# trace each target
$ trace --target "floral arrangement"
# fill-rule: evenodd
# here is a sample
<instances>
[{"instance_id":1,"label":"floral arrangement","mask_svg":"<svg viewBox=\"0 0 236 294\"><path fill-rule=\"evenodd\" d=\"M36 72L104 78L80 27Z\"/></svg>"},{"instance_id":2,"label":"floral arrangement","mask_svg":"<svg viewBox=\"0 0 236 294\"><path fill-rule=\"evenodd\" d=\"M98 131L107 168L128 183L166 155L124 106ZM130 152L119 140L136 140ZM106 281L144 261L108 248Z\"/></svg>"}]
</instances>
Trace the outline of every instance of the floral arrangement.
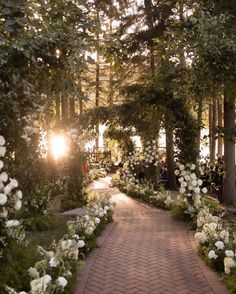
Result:
<instances>
[{"instance_id":1,"label":"floral arrangement","mask_svg":"<svg viewBox=\"0 0 236 294\"><path fill-rule=\"evenodd\" d=\"M101 221L107 222L109 216L112 216L114 205L110 200L110 196L107 194L91 194L86 210L86 214L73 221L68 221L68 232L62 239L57 242L53 242L50 247L50 250L46 250L41 247L37 248L42 258L33 267L29 268L28 273L32 279L30 285L31 290L28 293L31 294L41 294L62 293L67 285L68 281L72 274L71 269L73 262L79 261L80 250L87 246L87 242ZM17 292L13 289L6 286L6 290L11 294L27 294L25 291Z\"/></svg>"},{"instance_id":2,"label":"floral arrangement","mask_svg":"<svg viewBox=\"0 0 236 294\"><path fill-rule=\"evenodd\" d=\"M24 230L20 221L13 218L16 211L20 210L22 205L22 194L21 190L18 190L18 183L16 179L12 179L5 170L3 158L5 157L6 153L6 148L5 144L6 144L4 137L0 135L0 159L1 157L0 164L0 260L3 255L4 249L7 245L10 240L13 240L17 242L23 242L25 235Z\"/></svg>"},{"instance_id":3,"label":"floral arrangement","mask_svg":"<svg viewBox=\"0 0 236 294\"><path fill-rule=\"evenodd\" d=\"M196 218L196 216L201 209L203 205L201 194L202 193L207 193L207 189L204 187L202 187L203 181L197 177L196 169L196 165L194 164L186 164L186 166L182 165L179 165L179 169L177 169L175 173L179 177L180 187L180 191L179 189L180 194L177 198L175 204L175 206L180 207L183 211L184 214L190 216L191 220L192 219ZM200 170L201 174L202 170Z\"/></svg>"},{"instance_id":4,"label":"floral arrangement","mask_svg":"<svg viewBox=\"0 0 236 294\"><path fill-rule=\"evenodd\" d=\"M213 216L210 212L208 207L204 206L198 214L197 217L197 231L195 235L195 239L200 249L210 260L212 265L219 271L223 271L227 274L230 274L232 268L236 268L236 234L232 232L229 228L223 226L222 218L218 216Z\"/></svg>"}]
</instances>

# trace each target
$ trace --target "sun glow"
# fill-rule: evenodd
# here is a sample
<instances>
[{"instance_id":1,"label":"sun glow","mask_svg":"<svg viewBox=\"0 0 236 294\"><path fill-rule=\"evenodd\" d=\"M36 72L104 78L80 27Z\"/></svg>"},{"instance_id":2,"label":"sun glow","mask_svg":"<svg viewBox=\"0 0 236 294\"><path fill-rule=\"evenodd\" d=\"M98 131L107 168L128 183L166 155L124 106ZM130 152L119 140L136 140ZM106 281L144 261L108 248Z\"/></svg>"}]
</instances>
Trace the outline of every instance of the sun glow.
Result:
<instances>
[{"instance_id":1,"label":"sun glow","mask_svg":"<svg viewBox=\"0 0 236 294\"><path fill-rule=\"evenodd\" d=\"M67 141L64 135L62 134L54 134L53 136L52 134L50 141L51 148L51 153L53 157L57 160L62 157L66 156L68 152L68 145L66 141Z\"/></svg>"}]
</instances>

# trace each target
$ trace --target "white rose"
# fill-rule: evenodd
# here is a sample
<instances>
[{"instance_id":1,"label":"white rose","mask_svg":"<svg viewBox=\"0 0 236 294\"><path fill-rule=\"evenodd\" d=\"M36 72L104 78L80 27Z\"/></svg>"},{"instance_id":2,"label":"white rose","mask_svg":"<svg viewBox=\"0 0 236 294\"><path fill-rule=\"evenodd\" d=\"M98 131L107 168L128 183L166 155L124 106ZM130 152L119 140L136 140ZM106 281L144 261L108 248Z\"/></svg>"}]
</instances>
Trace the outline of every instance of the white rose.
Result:
<instances>
[{"instance_id":1,"label":"white rose","mask_svg":"<svg viewBox=\"0 0 236 294\"><path fill-rule=\"evenodd\" d=\"M216 249L220 249L219 250L224 248L224 243L222 241L219 241L215 242L215 246L218 248Z\"/></svg>"},{"instance_id":2,"label":"white rose","mask_svg":"<svg viewBox=\"0 0 236 294\"><path fill-rule=\"evenodd\" d=\"M2 136L0 136L0 146L6 145L5 144L5 138Z\"/></svg>"},{"instance_id":3,"label":"white rose","mask_svg":"<svg viewBox=\"0 0 236 294\"><path fill-rule=\"evenodd\" d=\"M20 190L19 189L16 193L16 197L20 199L22 199L22 191Z\"/></svg>"},{"instance_id":4,"label":"white rose","mask_svg":"<svg viewBox=\"0 0 236 294\"><path fill-rule=\"evenodd\" d=\"M18 187L18 183L16 179L11 179L10 184L13 188L14 188Z\"/></svg>"},{"instance_id":5,"label":"white rose","mask_svg":"<svg viewBox=\"0 0 236 294\"><path fill-rule=\"evenodd\" d=\"M7 196L5 194L1 193L0 194L0 205L5 205L7 201Z\"/></svg>"},{"instance_id":6,"label":"white rose","mask_svg":"<svg viewBox=\"0 0 236 294\"><path fill-rule=\"evenodd\" d=\"M7 182L8 178L8 176L6 172L2 172L0 175L0 181L5 182Z\"/></svg>"},{"instance_id":7,"label":"white rose","mask_svg":"<svg viewBox=\"0 0 236 294\"><path fill-rule=\"evenodd\" d=\"M198 187L197 186L194 190L195 193L198 194L200 193L200 188Z\"/></svg>"},{"instance_id":8,"label":"white rose","mask_svg":"<svg viewBox=\"0 0 236 294\"><path fill-rule=\"evenodd\" d=\"M197 178L195 173L192 173L191 172L190 177L192 180L196 180Z\"/></svg>"},{"instance_id":9,"label":"white rose","mask_svg":"<svg viewBox=\"0 0 236 294\"><path fill-rule=\"evenodd\" d=\"M179 167L182 172L185 168L184 165L180 165Z\"/></svg>"},{"instance_id":10,"label":"white rose","mask_svg":"<svg viewBox=\"0 0 236 294\"><path fill-rule=\"evenodd\" d=\"M4 192L4 194L8 195L11 191L12 189L12 187L9 183L6 187L5 185Z\"/></svg>"},{"instance_id":11,"label":"white rose","mask_svg":"<svg viewBox=\"0 0 236 294\"><path fill-rule=\"evenodd\" d=\"M195 164L191 164L190 167L191 170L194 170L196 168Z\"/></svg>"},{"instance_id":12,"label":"white rose","mask_svg":"<svg viewBox=\"0 0 236 294\"><path fill-rule=\"evenodd\" d=\"M100 219L96 217L95 219L95 223L98 224L100 223Z\"/></svg>"},{"instance_id":13,"label":"white rose","mask_svg":"<svg viewBox=\"0 0 236 294\"><path fill-rule=\"evenodd\" d=\"M0 157L4 157L6 153L6 147L2 146L0 146Z\"/></svg>"},{"instance_id":14,"label":"white rose","mask_svg":"<svg viewBox=\"0 0 236 294\"><path fill-rule=\"evenodd\" d=\"M78 248L83 248L85 246L85 242L83 240L79 240L77 244L78 244Z\"/></svg>"},{"instance_id":15,"label":"white rose","mask_svg":"<svg viewBox=\"0 0 236 294\"><path fill-rule=\"evenodd\" d=\"M22 206L22 201L19 199L17 199L14 206L15 210L20 210Z\"/></svg>"},{"instance_id":16,"label":"white rose","mask_svg":"<svg viewBox=\"0 0 236 294\"><path fill-rule=\"evenodd\" d=\"M59 264L58 260L54 257L52 257L49 261L50 268L51 267L57 267L58 263Z\"/></svg>"},{"instance_id":17,"label":"white rose","mask_svg":"<svg viewBox=\"0 0 236 294\"><path fill-rule=\"evenodd\" d=\"M203 183L204 182L200 179L199 180L198 178L197 183L200 187Z\"/></svg>"},{"instance_id":18,"label":"white rose","mask_svg":"<svg viewBox=\"0 0 236 294\"><path fill-rule=\"evenodd\" d=\"M20 225L20 222L17 220L9 220L6 222L6 226L7 228L16 227Z\"/></svg>"},{"instance_id":19,"label":"white rose","mask_svg":"<svg viewBox=\"0 0 236 294\"><path fill-rule=\"evenodd\" d=\"M4 166L4 164L2 160L0 160L0 171Z\"/></svg>"},{"instance_id":20,"label":"white rose","mask_svg":"<svg viewBox=\"0 0 236 294\"><path fill-rule=\"evenodd\" d=\"M198 184L196 180L194 180L191 182L192 186L197 186L197 184Z\"/></svg>"},{"instance_id":21,"label":"white rose","mask_svg":"<svg viewBox=\"0 0 236 294\"><path fill-rule=\"evenodd\" d=\"M63 288L66 286L68 282L67 281L64 277L58 277L57 282L57 284Z\"/></svg>"},{"instance_id":22,"label":"white rose","mask_svg":"<svg viewBox=\"0 0 236 294\"><path fill-rule=\"evenodd\" d=\"M202 187L202 192L205 193L207 193L207 188L205 186L203 189Z\"/></svg>"}]
</instances>

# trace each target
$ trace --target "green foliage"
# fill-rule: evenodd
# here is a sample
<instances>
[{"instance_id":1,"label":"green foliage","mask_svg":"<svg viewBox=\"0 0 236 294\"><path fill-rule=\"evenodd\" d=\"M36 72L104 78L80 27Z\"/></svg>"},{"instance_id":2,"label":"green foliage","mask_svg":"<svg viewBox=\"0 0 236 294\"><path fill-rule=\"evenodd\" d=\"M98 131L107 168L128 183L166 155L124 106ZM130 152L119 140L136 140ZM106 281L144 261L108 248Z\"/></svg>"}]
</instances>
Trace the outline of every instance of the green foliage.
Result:
<instances>
[{"instance_id":1,"label":"green foliage","mask_svg":"<svg viewBox=\"0 0 236 294\"><path fill-rule=\"evenodd\" d=\"M0 275L0 292L5 294L4 285L11 286L19 291L22 290L29 290L30 278L28 273L28 269L36 262L37 258L37 248L29 244L19 244L13 243L9 245L4 260L1 260Z\"/></svg>"},{"instance_id":2,"label":"green foliage","mask_svg":"<svg viewBox=\"0 0 236 294\"><path fill-rule=\"evenodd\" d=\"M235 294L236 292L236 270L234 269L232 269L232 271L231 275L224 275L223 280L226 285L228 288L231 294Z\"/></svg>"}]
</instances>

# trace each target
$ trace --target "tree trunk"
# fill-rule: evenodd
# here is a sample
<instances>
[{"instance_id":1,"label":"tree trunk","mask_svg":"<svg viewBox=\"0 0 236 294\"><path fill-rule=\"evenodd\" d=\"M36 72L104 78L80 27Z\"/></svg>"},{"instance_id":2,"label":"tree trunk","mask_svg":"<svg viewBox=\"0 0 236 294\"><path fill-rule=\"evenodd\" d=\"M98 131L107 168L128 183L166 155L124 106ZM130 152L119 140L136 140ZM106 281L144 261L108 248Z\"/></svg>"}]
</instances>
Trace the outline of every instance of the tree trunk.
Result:
<instances>
[{"instance_id":1,"label":"tree trunk","mask_svg":"<svg viewBox=\"0 0 236 294\"><path fill-rule=\"evenodd\" d=\"M109 66L109 92L108 99L108 103L111 107L113 104L113 97L114 95L113 90L114 92L113 85L113 63L111 59ZM109 26L109 34L110 40L112 43L112 34L113 30L112 23L111 6L110 5L110 9Z\"/></svg>"},{"instance_id":2,"label":"tree trunk","mask_svg":"<svg viewBox=\"0 0 236 294\"><path fill-rule=\"evenodd\" d=\"M72 97L71 96L69 105L70 107L70 118L72 121L75 117L75 99L76 98Z\"/></svg>"},{"instance_id":3,"label":"tree trunk","mask_svg":"<svg viewBox=\"0 0 236 294\"><path fill-rule=\"evenodd\" d=\"M217 123L217 100L214 98L212 98L212 118L211 135L211 150L210 155L211 153L210 160L210 161L214 163L215 162L216 148L216 133L215 131Z\"/></svg>"},{"instance_id":4,"label":"tree trunk","mask_svg":"<svg viewBox=\"0 0 236 294\"><path fill-rule=\"evenodd\" d=\"M96 76L95 101L95 107L97 107L99 106L100 94L100 41L99 37L100 25L100 10L98 6L97 7L97 21L99 25L98 26L96 30ZM96 133L95 146L97 150L99 147L99 123L98 123L95 129Z\"/></svg>"},{"instance_id":5,"label":"tree trunk","mask_svg":"<svg viewBox=\"0 0 236 294\"><path fill-rule=\"evenodd\" d=\"M166 158L167 168L167 172L168 184L167 182L168 189L172 190L176 190L177 189L175 172L174 153L173 133L173 129L171 126L167 125L166 125L165 129L166 133Z\"/></svg>"},{"instance_id":6,"label":"tree trunk","mask_svg":"<svg viewBox=\"0 0 236 294\"><path fill-rule=\"evenodd\" d=\"M60 122L61 116L61 108L60 110L61 103L60 98L57 94L55 97L56 112L56 119L57 123Z\"/></svg>"},{"instance_id":7,"label":"tree trunk","mask_svg":"<svg viewBox=\"0 0 236 294\"><path fill-rule=\"evenodd\" d=\"M234 204L236 207L236 199L235 178L235 142L231 137L231 141L229 131L234 127L235 123L235 93L231 89L232 85L225 85L224 94L224 128L225 132L224 143L224 170L223 189L222 202L229 204Z\"/></svg>"},{"instance_id":8,"label":"tree trunk","mask_svg":"<svg viewBox=\"0 0 236 294\"><path fill-rule=\"evenodd\" d=\"M209 121L209 150L210 158L210 162L212 162L212 126L213 110L213 106L211 102L209 104L209 117L208 115Z\"/></svg>"},{"instance_id":9,"label":"tree trunk","mask_svg":"<svg viewBox=\"0 0 236 294\"><path fill-rule=\"evenodd\" d=\"M223 127L223 112L222 97L220 96L218 100L218 127L221 128ZM223 140L222 133L220 130L218 133L218 157L222 157L223 153Z\"/></svg>"},{"instance_id":10,"label":"tree trunk","mask_svg":"<svg viewBox=\"0 0 236 294\"><path fill-rule=\"evenodd\" d=\"M62 109L61 107L62 115L62 119L64 122L68 120L68 98L63 96L61 98L61 103Z\"/></svg>"}]
</instances>

